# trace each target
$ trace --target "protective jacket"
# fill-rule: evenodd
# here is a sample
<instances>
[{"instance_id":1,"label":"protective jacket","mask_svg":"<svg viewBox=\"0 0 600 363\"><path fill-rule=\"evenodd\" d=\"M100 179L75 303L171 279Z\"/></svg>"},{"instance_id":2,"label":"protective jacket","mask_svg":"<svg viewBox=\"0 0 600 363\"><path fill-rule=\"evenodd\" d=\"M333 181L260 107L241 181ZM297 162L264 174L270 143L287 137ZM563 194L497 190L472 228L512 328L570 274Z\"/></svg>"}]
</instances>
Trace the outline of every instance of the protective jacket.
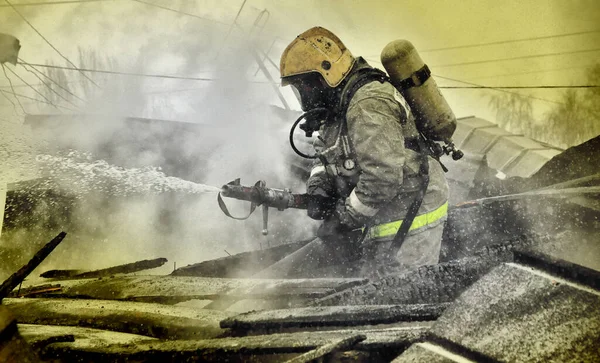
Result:
<instances>
[{"instance_id":1,"label":"protective jacket","mask_svg":"<svg viewBox=\"0 0 600 363\"><path fill-rule=\"evenodd\" d=\"M345 200L345 208L353 227L372 226L371 239L392 239L418 190L423 187L423 181L419 174L419 166L422 159L417 139L418 133L413 116L407 103L398 91L388 82L372 81L359 88L352 97L345 112L345 119L339 116L335 121L324 124L314 145L320 159L314 164L307 186L308 193L322 193ZM418 213L410 230L424 227L446 216L448 186L442 169L435 159L429 157L429 185Z\"/></svg>"}]
</instances>

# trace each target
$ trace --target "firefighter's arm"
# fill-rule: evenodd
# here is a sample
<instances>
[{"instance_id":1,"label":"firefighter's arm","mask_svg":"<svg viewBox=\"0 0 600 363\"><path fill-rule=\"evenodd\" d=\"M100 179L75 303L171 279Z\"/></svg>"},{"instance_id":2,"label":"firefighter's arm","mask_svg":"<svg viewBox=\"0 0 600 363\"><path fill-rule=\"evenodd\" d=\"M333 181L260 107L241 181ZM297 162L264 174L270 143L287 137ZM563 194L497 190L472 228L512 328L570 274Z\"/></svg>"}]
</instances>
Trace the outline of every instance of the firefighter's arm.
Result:
<instances>
[{"instance_id":1,"label":"firefighter's arm","mask_svg":"<svg viewBox=\"0 0 600 363\"><path fill-rule=\"evenodd\" d=\"M334 194L334 190L330 179L327 175L324 166L319 159L315 159L311 171L309 178L306 185L307 189L307 194L321 196L323 201L330 197L331 199ZM316 201L320 199L309 199L309 204L307 209L307 213L310 218L319 220L323 219L333 212L330 203L320 203ZM324 145L318 138L314 143L315 150L319 151Z\"/></svg>"},{"instance_id":2,"label":"firefighter's arm","mask_svg":"<svg viewBox=\"0 0 600 363\"><path fill-rule=\"evenodd\" d=\"M403 167L405 163L404 137L400 120L407 117L406 113L397 102L381 97L373 97L363 99L351 105L347 112L348 135L361 170L358 183L342 207L337 207L342 223L355 226L363 225L384 206L397 196L399 186L403 179Z\"/></svg>"}]
</instances>

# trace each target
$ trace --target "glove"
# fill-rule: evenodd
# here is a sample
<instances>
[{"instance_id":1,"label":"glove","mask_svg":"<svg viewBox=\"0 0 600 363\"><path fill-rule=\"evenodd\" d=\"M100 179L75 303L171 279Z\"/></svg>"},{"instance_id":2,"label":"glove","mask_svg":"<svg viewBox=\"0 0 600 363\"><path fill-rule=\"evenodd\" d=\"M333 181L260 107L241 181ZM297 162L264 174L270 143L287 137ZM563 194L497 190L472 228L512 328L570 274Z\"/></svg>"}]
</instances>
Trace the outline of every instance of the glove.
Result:
<instances>
[{"instance_id":1,"label":"glove","mask_svg":"<svg viewBox=\"0 0 600 363\"><path fill-rule=\"evenodd\" d=\"M317 220L322 220L330 217L333 215L335 208L335 200L331 197L321 188L316 188L311 191L307 207L307 213L310 218Z\"/></svg>"},{"instance_id":2,"label":"glove","mask_svg":"<svg viewBox=\"0 0 600 363\"><path fill-rule=\"evenodd\" d=\"M346 205L346 199L341 199L337 201L335 207L334 214L336 218L339 222L342 227L347 230L350 230L362 227L362 224L353 217Z\"/></svg>"}]
</instances>

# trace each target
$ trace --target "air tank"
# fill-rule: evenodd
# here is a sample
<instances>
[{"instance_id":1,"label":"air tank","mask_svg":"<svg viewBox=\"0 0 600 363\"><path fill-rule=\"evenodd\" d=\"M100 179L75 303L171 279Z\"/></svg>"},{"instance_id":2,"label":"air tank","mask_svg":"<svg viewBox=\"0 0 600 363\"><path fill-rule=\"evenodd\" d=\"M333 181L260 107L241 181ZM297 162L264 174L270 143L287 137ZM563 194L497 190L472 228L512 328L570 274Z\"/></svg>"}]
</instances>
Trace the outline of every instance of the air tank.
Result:
<instances>
[{"instance_id":1,"label":"air tank","mask_svg":"<svg viewBox=\"0 0 600 363\"><path fill-rule=\"evenodd\" d=\"M427 138L437 141L451 142L451 138L456 128L456 118L447 102L441 93L434 79L430 76L430 72L413 45L408 40L395 40L386 45L381 54L381 61L391 79L392 83L404 97L411 108L418 128Z\"/></svg>"}]
</instances>

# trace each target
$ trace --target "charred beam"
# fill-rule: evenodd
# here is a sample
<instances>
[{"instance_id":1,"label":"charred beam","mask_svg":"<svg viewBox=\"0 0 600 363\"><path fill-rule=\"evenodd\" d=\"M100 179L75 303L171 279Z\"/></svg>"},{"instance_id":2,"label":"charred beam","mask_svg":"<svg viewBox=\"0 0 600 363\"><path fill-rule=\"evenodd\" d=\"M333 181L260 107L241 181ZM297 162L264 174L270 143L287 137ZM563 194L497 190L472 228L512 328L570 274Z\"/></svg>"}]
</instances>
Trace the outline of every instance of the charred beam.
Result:
<instances>
[{"instance_id":1,"label":"charred beam","mask_svg":"<svg viewBox=\"0 0 600 363\"><path fill-rule=\"evenodd\" d=\"M287 361L287 363L305 363L312 362L316 360L324 357L331 354L331 353L348 350L358 343L366 339L366 335L355 335L350 337L343 339L338 340L324 345L317 348Z\"/></svg>"},{"instance_id":2,"label":"charred beam","mask_svg":"<svg viewBox=\"0 0 600 363\"><path fill-rule=\"evenodd\" d=\"M47 278L62 279L71 278L84 272L84 270L78 270L72 269L66 270L62 270L54 269L56 270L51 270L43 272L40 276L40 277Z\"/></svg>"},{"instance_id":3,"label":"charred beam","mask_svg":"<svg viewBox=\"0 0 600 363\"><path fill-rule=\"evenodd\" d=\"M92 278L105 277L110 276L116 274L123 274L132 273L155 268L160 267L169 261L165 258L157 258L157 259L137 261L137 262L120 265L104 269L97 270L85 272L78 274L73 276L73 278Z\"/></svg>"},{"instance_id":4,"label":"charred beam","mask_svg":"<svg viewBox=\"0 0 600 363\"><path fill-rule=\"evenodd\" d=\"M30 261L6 280L0 287L0 303L4 297L5 297L27 277L59 244L66 236L66 232L61 232L37 252Z\"/></svg>"},{"instance_id":5,"label":"charred beam","mask_svg":"<svg viewBox=\"0 0 600 363\"><path fill-rule=\"evenodd\" d=\"M224 333L223 329L219 328L219 322L230 315L224 312L209 310L199 310L175 306L166 306L157 304L126 302L120 301L52 299L37 298L33 299L22 298L18 299L6 299L7 305L20 323L31 324L41 324L61 326L76 326L110 330L118 332L135 334L164 339L204 339L217 337Z\"/></svg>"},{"instance_id":6,"label":"charred beam","mask_svg":"<svg viewBox=\"0 0 600 363\"><path fill-rule=\"evenodd\" d=\"M434 304L392 305L370 305L348 306L314 307L285 309L249 312L225 319L219 324L223 328L230 328L236 330L252 330L336 326L353 326L383 324L390 324L399 322L420 321L429 321L437 319L447 307L448 303Z\"/></svg>"},{"instance_id":7,"label":"charred beam","mask_svg":"<svg viewBox=\"0 0 600 363\"><path fill-rule=\"evenodd\" d=\"M367 329L361 330L351 329L328 331L319 331L288 333L200 340L182 340L139 342L135 344L114 344L99 346L78 347L65 344L51 345L46 348L47 354L44 358L55 357L67 361L141 361L164 362L200 361L230 361L237 362L258 361L261 356L272 359L276 355L305 353L327 344L359 335L365 335L366 339L357 343L352 349L368 352L377 352L384 350L394 356L399 354L414 342L423 339L429 328L428 326L415 326L384 329Z\"/></svg>"}]
</instances>

